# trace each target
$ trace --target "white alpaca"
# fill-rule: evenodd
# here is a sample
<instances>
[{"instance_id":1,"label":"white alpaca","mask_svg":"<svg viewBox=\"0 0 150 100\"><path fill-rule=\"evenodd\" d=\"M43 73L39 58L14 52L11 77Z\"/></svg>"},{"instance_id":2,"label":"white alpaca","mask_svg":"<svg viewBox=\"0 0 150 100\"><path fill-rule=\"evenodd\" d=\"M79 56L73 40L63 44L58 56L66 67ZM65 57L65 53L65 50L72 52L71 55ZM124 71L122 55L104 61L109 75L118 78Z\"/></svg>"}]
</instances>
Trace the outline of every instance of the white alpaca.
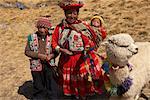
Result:
<instances>
[{"instance_id":1,"label":"white alpaca","mask_svg":"<svg viewBox=\"0 0 150 100\"><path fill-rule=\"evenodd\" d=\"M118 34L112 36L108 39L108 43L106 43L106 52L107 54L108 62L112 64L112 69L113 70L109 71L110 79L112 84L117 87L118 86L125 82L125 80L127 77L131 79L132 79L132 84L127 91L120 96L111 96L110 99L119 100L123 99L124 100L134 100L138 99L140 93L145 84L149 82L150 80L150 42L139 42L135 43L131 36L127 34ZM132 65L132 70L130 69L131 67Z\"/></svg>"}]
</instances>

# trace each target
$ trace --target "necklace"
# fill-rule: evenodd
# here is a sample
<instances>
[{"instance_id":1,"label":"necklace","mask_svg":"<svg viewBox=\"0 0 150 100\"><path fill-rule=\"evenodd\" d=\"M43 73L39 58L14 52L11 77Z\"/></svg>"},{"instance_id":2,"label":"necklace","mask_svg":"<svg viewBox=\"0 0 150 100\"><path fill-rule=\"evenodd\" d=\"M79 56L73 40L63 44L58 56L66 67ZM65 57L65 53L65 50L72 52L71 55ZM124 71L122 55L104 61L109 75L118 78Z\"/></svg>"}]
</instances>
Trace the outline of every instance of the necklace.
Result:
<instances>
[{"instance_id":1,"label":"necklace","mask_svg":"<svg viewBox=\"0 0 150 100\"><path fill-rule=\"evenodd\" d=\"M45 41L44 37L43 39L42 37L42 41Z\"/></svg>"},{"instance_id":2,"label":"necklace","mask_svg":"<svg viewBox=\"0 0 150 100\"><path fill-rule=\"evenodd\" d=\"M41 36L43 42L44 40L45 42L45 36Z\"/></svg>"}]
</instances>

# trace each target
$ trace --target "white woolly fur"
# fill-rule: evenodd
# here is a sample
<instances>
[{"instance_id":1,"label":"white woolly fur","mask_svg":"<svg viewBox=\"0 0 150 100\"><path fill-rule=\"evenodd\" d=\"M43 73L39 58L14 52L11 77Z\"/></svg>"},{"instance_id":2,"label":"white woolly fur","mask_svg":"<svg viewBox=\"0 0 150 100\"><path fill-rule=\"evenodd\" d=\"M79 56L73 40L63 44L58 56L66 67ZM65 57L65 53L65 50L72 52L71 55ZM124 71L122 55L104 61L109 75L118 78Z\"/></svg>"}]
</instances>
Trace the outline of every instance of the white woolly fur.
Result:
<instances>
[{"instance_id":1,"label":"white woolly fur","mask_svg":"<svg viewBox=\"0 0 150 100\"><path fill-rule=\"evenodd\" d=\"M111 36L108 40L108 43L106 43L106 51L108 59L111 63L115 65L122 66L122 68L117 69L110 72L110 79L113 85L120 85L125 79L128 76L133 79L132 81L133 83L128 91L121 96L122 97L117 96L113 96L109 98L115 100L137 100L141 91L145 84L147 84L150 80L150 42L137 42L135 43L131 36L127 34L119 34ZM129 71L129 68L127 67L127 63L130 63L133 67L132 66L132 71ZM138 50L137 48L138 46ZM137 51L137 55L136 53Z\"/></svg>"}]
</instances>

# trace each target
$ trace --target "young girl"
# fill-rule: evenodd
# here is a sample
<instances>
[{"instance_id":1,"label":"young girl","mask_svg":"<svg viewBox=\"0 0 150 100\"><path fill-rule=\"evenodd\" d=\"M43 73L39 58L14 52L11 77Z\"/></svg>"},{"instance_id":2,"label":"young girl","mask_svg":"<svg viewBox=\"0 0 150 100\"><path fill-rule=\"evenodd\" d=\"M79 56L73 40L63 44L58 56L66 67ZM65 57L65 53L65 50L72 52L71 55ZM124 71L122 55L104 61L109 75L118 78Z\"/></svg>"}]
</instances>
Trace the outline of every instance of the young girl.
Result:
<instances>
[{"instance_id":1,"label":"young girl","mask_svg":"<svg viewBox=\"0 0 150 100\"><path fill-rule=\"evenodd\" d=\"M49 29L51 28L51 24L49 20L46 18L41 18L37 21L36 28L37 26L37 31L34 33L29 35L28 37L27 44L25 50L25 55L29 57L30 57L30 67L33 80L34 93L33 94L34 99L38 99L42 100L55 98L56 100L57 96L57 92L56 94L57 89L57 85L55 81L54 80L52 72L52 67L56 66L55 65L54 61L54 57L55 55L53 51L52 53L51 42L52 35L53 34L49 33Z\"/></svg>"},{"instance_id":2,"label":"young girl","mask_svg":"<svg viewBox=\"0 0 150 100\"><path fill-rule=\"evenodd\" d=\"M97 49L99 47L101 42L105 39L107 34L105 29L104 26L104 22L103 18L97 15L98 14L94 15L91 19L91 24L90 22L91 26L96 33L97 36L96 41L97 42L96 47Z\"/></svg>"}]
</instances>

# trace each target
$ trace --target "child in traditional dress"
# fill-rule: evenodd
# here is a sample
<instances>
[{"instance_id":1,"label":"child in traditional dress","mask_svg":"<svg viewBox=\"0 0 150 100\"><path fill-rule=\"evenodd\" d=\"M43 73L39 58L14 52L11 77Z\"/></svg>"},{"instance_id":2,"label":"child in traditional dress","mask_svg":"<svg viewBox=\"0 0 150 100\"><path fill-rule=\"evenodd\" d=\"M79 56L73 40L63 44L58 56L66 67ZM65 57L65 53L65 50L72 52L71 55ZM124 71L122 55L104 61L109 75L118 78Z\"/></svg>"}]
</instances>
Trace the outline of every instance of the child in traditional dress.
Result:
<instances>
[{"instance_id":1,"label":"child in traditional dress","mask_svg":"<svg viewBox=\"0 0 150 100\"><path fill-rule=\"evenodd\" d=\"M97 35L96 42L97 40L96 48L99 48L101 42L105 39L107 34L105 29L104 26L104 22L103 18L99 16L97 14L95 15L91 18L91 26L93 29L97 34L95 35Z\"/></svg>"},{"instance_id":2,"label":"child in traditional dress","mask_svg":"<svg viewBox=\"0 0 150 100\"><path fill-rule=\"evenodd\" d=\"M41 18L37 21L36 28L37 26L37 31L34 33L29 35L28 37L27 44L25 50L25 55L29 57L30 59L30 67L33 80L33 84L34 90L33 97L39 100L52 99L54 98L55 100L57 97L57 90L58 88L56 83L53 77L53 67L55 66L55 62L54 58L56 53L52 52L51 43L52 34L51 34L49 30L51 29L51 25L50 21L46 18Z\"/></svg>"}]
</instances>

